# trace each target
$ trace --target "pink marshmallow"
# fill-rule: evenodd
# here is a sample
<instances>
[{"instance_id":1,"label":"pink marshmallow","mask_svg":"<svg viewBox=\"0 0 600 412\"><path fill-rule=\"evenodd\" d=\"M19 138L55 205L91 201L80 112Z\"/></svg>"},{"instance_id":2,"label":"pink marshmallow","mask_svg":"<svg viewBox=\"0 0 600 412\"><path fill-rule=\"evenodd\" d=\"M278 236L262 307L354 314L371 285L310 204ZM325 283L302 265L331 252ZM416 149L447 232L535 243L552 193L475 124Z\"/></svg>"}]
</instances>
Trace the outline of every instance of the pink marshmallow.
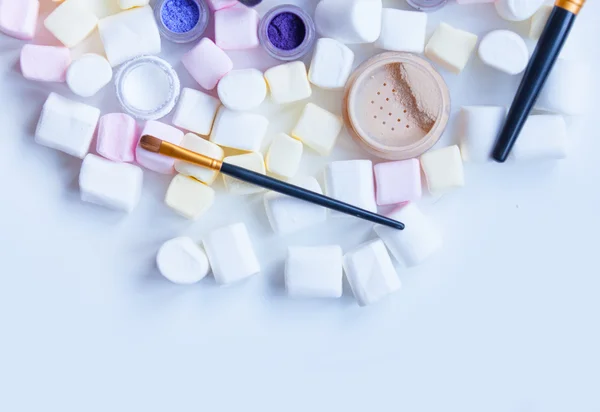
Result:
<instances>
[{"instance_id":1,"label":"pink marshmallow","mask_svg":"<svg viewBox=\"0 0 600 412\"><path fill-rule=\"evenodd\" d=\"M208 4L211 9L211 10L215 11L231 7L237 4L239 2L236 0L208 0Z\"/></svg>"},{"instance_id":2,"label":"pink marshmallow","mask_svg":"<svg viewBox=\"0 0 600 412\"><path fill-rule=\"evenodd\" d=\"M422 195L422 189L420 167L419 159L409 159L409 160L389 162L377 164L374 168L376 183L376 194L377 204L381 206L386 205L392 205L410 201L418 200Z\"/></svg>"},{"instance_id":3,"label":"pink marshmallow","mask_svg":"<svg viewBox=\"0 0 600 412\"><path fill-rule=\"evenodd\" d=\"M64 82L66 78L66 72L71 62L70 49L63 47L47 46L28 44L22 48L20 59L20 64L22 73L24 77L30 80L49 82Z\"/></svg>"},{"instance_id":4,"label":"pink marshmallow","mask_svg":"<svg viewBox=\"0 0 600 412\"><path fill-rule=\"evenodd\" d=\"M133 162L135 159L135 151L137 144L138 138L136 121L131 116L121 113L110 113L101 117L99 121L97 141L97 153L108 159L119 162Z\"/></svg>"},{"instance_id":5,"label":"pink marshmallow","mask_svg":"<svg viewBox=\"0 0 600 412\"><path fill-rule=\"evenodd\" d=\"M170 174L174 173L174 159L170 158L166 156L154 153L143 149L138 145L136 148L136 160L138 164L150 170L164 174ZM184 133L178 129L160 122L154 121L148 121L145 126L140 136L150 135L174 144L179 145L183 139Z\"/></svg>"},{"instance_id":6,"label":"pink marshmallow","mask_svg":"<svg viewBox=\"0 0 600 412\"><path fill-rule=\"evenodd\" d=\"M233 63L227 54L208 38L203 38L195 47L183 56L182 61L184 66L196 81L206 90L213 90L218 83L218 81L233 69Z\"/></svg>"},{"instance_id":7,"label":"pink marshmallow","mask_svg":"<svg viewBox=\"0 0 600 412\"><path fill-rule=\"evenodd\" d=\"M29 40L34 37L36 28L39 10L39 0L0 0L0 31L10 36L20 39Z\"/></svg>"},{"instance_id":8,"label":"pink marshmallow","mask_svg":"<svg viewBox=\"0 0 600 412\"><path fill-rule=\"evenodd\" d=\"M222 50L241 50L255 48L259 46L258 32L259 16L256 10L242 5L238 5L233 7L216 11L214 16L215 20L215 42Z\"/></svg>"},{"instance_id":9,"label":"pink marshmallow","mask_svg":"<svg viewBox=\"0 0 600 412\"><path fill-rule=\"evenodd\" d=\"M497 0L457 0L457 3L465 5L483 3L492 3L496 1Z\"/></svg>"}]
</instances>

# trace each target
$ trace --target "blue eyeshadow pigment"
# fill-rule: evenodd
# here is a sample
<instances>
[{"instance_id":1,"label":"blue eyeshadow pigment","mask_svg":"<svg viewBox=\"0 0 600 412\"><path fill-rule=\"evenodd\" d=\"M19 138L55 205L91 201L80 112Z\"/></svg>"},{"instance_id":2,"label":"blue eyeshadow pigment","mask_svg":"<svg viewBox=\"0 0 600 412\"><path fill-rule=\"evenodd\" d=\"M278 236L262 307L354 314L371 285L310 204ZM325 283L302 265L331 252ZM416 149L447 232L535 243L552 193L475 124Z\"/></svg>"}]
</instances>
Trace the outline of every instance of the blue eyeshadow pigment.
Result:
<instances>
[{"instance_id":1,"label":"blue eyeshadow pigment","mask_svg":"<svg viewBox=\"0 0 600 412\"><path fill-rule=\"evenodd\" d=\"M161 12L161 16L164 26L169 30L176 33L185 33L191 31L197 24L200 19L200 10L197 4L194 0L167 0L163 5Z\"/></svg>"}]
</instances>

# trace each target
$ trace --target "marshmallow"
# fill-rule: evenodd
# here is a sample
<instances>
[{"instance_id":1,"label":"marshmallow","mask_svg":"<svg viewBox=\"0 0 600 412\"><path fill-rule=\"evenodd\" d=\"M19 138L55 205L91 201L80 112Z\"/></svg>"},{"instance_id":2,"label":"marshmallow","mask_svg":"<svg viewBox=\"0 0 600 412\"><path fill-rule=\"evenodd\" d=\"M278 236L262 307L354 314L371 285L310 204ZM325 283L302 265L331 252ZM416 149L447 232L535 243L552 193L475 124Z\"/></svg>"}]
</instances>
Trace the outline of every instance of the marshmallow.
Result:
<instances>
[{"instance_id":1,"label":"marshmallow","mask_svg":"<svg viewBox=\"0 0 600 412\"><path fill-rule=\"evenodd\" d=\"M341 246L334 246L302 247L289 247L285 267L285 282L288 295L295 297L338 298L342 297L342 282L343 278L342 257L342 251Z\"/></svg>"},{"instance_id":2,"label":"marshmallow","mask_svg":"<svg viewBox=\"0 0 600 412\"><path fill-rule=\"evenodd\" d=\"M458 146L454 145L440 149L433 150L422 155L420 159L421 163L427 182L430 193L434 195L441 195L456 188L464 186L464 170L461 155Z\"/></svg>"},{"instance_id":3,"label":"marshmallow","mask_svg":"<svg viewBox=\"0 0 600 412\"><path fill-rule=\"evenodd\" d=\"M343 89L351 73L354 60L354 52L346 46L336 40L328 38L321 38L316 43L315 49L308 76L311 83L316 86L328 90L339 90Z\"/></svg>"},{"instance_id":4,"label":"marshmallow","mask_svg":"<svg viewBox=\"0 0 600 412\"><path fill-rule=\"evenodd\" d=\"M233 63L229 56L224 51L218 47L209 38L203 38L197 45L182 57L182 62L185 67L198 84L207 90L211 90L215 88L220 79L233 69Z\"/></svg>"},{"instance_id":5,"label":"marshmallow","mask_svg":"<svg viewBox=\"0 0 600 412\"><path fill-rule=\"evenodd\" d=\"M266 167L269 172L281 178L291 178L296 174L299 168L303 152L303 146L301 142L291 137L284 133L279 133L273 140L266 157Z\"/></svg>"},{"instance_id":6,"label":"marshmallow","mask_svg":"<svg viewBox=\"0 0 600 412\"><path fill-rule=\"evenodd\" d=\"M298 61L284 64L271 68L265 72L264 76L270 89L272 100L278 104L285 104L307 99L312 95L312 90L307 75L305 63Z\"/></svg>"},{"instance_id":7,"label":"marshmallow","mask_svg":"<svg viewBox=\"0 0 600 412\"><path fill-rule=\"evenodd\" d=\"M529 59L529 52L525 41L517 34L508 30L495 30L483 37L479 46L478 53L484 64L511 75L515 75L524 71L527 66Z\"/></svg>"},{"instance_id":8,"label":"marshmallow","mask_svg":"<svg viewBox=\"0 0 600 412\"><path fill-rule=\"evenodd\" d=\"M427 21L427 14L423 12L399 10L395 9L384 8L382 16L382 28L380 37L375 43L375 47L386 50L419 53L423 53L425 44Z\"/></svg>"},{"instance_id":9,"label":"marshmallow","mask_svg":"<svg viewBox=\"0 0 600 412\"><path fill-rule=\"evenodd\" d=\"M292 233L325 221L327 217L325 208L311 203L274 192L267 192L264 197L265 208L269 222L274 232L280 235ZM290 184L312 191L319 194L323 193L319 184L314 177L299 177L291 180Z\"/></svg>"},{"instance_id":10,"label":"marshmallow","mask_svg":"<svg viewBox=\"0 0 600 412\"><path fill-rule=\"evenodd\" d=\"M498 13L503 19L511 21L523 21L531 18L538 9L543 5L546 0L497 0L495 3L496 9Z\"/></svg>"},{"instance_id":11,"label":"marshmallow","mask_svg":"<svg viewBox=\"0 0 600 412\"><path fill-rule=\"evenodd\" d=\"M535 105L535 109L568 115L578 115L583 114L588 110L591 79L590 67L585 63L577 61L572 61L559 58L556 62L539 95Z\"/></svg>"},{"instance_id":12,"label":"marshmallow","mask_svg":"<svg viewBox=\"0 0 600 412\"><path fill-rule=\"evenodd\" d=\"M471 33L462 30L456 29L445 23L441 23L435 31L433 35L430 39L425 49L425 55L431 60L450 71L458 74L464 69L477 43L477 36Z\"/></svg>"},{"instance_id":13,"label":"marshmallow","mask_svg":"<svg viewBox=\"0 0 600 412\"><path fill-rule=\"evenodd\" d=\"M225 75L220 81L218 85L218 92L219 98L225 107L231 110L238 111L250 110L260 106L265 99L267 94L267 86L263 74L259 70L253 69L247 69L243 70L234 70Z\"/></svg>"},{"instance_id":14,"label":"marshmallow","mask_svg":"<svg viewBox=\"0 0 600 412\"><path fill-rule=\"evenodd\" d=\"M121 9L125 10L137 7L145 6L149 4L149 0L119 0L119 5Z\"/></svg>"},{"instance_id":15,"label":"marshmallow","mask_svg":"<svg viewBox=\"0 0 600 412\"><path fill-rule=\"evenodd\" d=\"M325 175L326 187L326 191L329 196L341 201L372 212L377 212L377 207L375 197L373 168L371 160L349 160L347 161L336 161L331 163L327 166ZM347 216L345 215L331 210L332 216Z\"/></svg>"},{"instance_id":16,"label":"marshmallow","mask_svg":"<svg viewBox=\"0 0 600 412\"><path fill-rule=\"evenodd\" d=\"M366 244L351 252L346 254L343 259L343 267L354 295L360 306L366 306L374 303L378 301L401 288L401 283L384 244L380 239Z\"/></svg>"},{"instance_id":17,"label":"marshmallow","mask_svg":"<svg viewBox=\"0 0 600 412\"><path fill-rule=\"evenodd\" d=\"M144 55L155 55L160 53L161 49L161 43L160 36L152 8L150 6L146 6L121 12L115 15L103 18L98 24L99 33L109 62L113 67L133 58Z\"/></svg>"},{"instance_id":18,"label":"marshmallow","mask_svg":"<svg viewBox=\"0 0 600 412\"><path fill-rule=\"evenodd\" d=\"M170 281L177 284L188 285L196 283L208 275L210 267L206 253L191 239L187 237L179 237L165 242L160 248L157 254L156 261L158 269L163 276Z\"/></svg>"},{"instance_id":19,"label":"marshmallow","mask_svg":"<svg viewBox=\"0 0 600 412\"><path fill-rule=\"evenodd\" d=\"M165 197L165 203L175 211L185 218L192 220L196 220L208 210L214 202L215 192L212 188L192 178L179 174L172 179Z\"/></svg>"},{"instance_id":20,"label":"marshmallow","mask_svg":"<svg viewBox=\"0 0 600 412\"><path fill-rule=\"evenodd\" d=\"M215 279L218 284L229 284L249 277L260 272L260 265L254 252L250 238L245 223L238 223L215 230L208 234L203 242Z\"/></svg>"},{"instance_id":21,"label":"marshmallow","mask_svg":"<svg viewBox=\"0 0 600 412\"><path fill-rule=\"evenodd\" d=\"M83 159L88 152L100 114L97 108L81 103L70 100L55 93L51 93L44 104L35 135L35 141L40 144L66 153Z\"/></svg>"},{"instance_id":22,"label":"marshmallow","mask_svg":"<svg viewBox=\"0 0 600 412\"><path fill-rule=\"evenodd\" d=\"M227 8L215 11L214 15L215 33L215 42L217 46L224 50L243 50L259 47L258 30L258 25L260 18L257 12L253 9L240 4Z\"/></svg>"},{"instance_id":23,"label":"marshmallow","mask_svg":"<svg viewBox=\"0 0 600 412\"><path fill-rule=\"evenodd\" d=\"M71 48L75 46L85 39L96 27L98 23L98 19L95 14L76 0L67 0L60 5L45 19L44 24L47 29L60 41L67 47Z\"/></svg>"},{"instance_id":24,"label":"marshmallow","mask_svg":"<svg viewBox=\"0 0 600 412\"><path fill-rule=\"evenodd\" d=\"M224 157L224 152L222 148L215 144L192 133L188 133L184 137L180 145L184 148L207 156L217 160L222 161ZM197 166L190 163L179 160L176 160L174 165L177 172L194 178L208 185L212 184L218 175L217 171L204 167Z\"/></svg>"},{"instance_id":25,"label":"marshmallow","mask_svg":"<svg viewBox=\"0 0 600 412\"><path fill-rule=\"evenodd\" d=\"M292 136L300 140L305 144L320 154L326 156L330 154L343 127L343 122L339 117L309 102L305 107L299 120L292 132Z\"/></svg>"},{"instance_id":26,"label":"marshmallow","mask_svg":"<svg viewBox=\"0 0 600 412\"><path fill-rule=\"evenodd\" d=\"M269 123L268 119L261 115L251 113L237 112L230 110L225 107L221 107L218 112L210 137L210 141L221 146L232 148L245 151L260 151L263 140L266 134Z\"/></svg>"},{"instance_id":27,"label":"marshmallow","mask_svg":"<svg viewBox=\"0 0 600 412\"><path fill-rule=\"evenodd\" d=\"M475 162L485 162L489 161L494 146L506 118L506 108L497 106L466 106L461 109L459 124L461 128L460 136L461 142L460 148L462 157L464 161Z\"/></svg>"},{"instance_id":28,"label":"marshmallow","mask_svg":"<svg viewBox=\"0 0 600 412\"><path fill-rule=\"evenodd\" d=\"M457 3L463 5L467 5L485 3L492 3L496 1L497 0L457 0Z\"/></svg>"},{"instance_id":29,"label":"marshmallow","mask_svg":"<svg viewBox=\"0 0 600 412\"><path fill-rule=\"evenodd\" d=\"M174 125L201 135L207 136L211 133L213 125L220 103L218 99L194 89L184 88L182 91L177 108L173 117L173 123Z\"/></svg>"},{"instance_id":30,"label":"marshmallow","mask_svg":"<svg viewBox=\"0 0 600 412\"><path fill-rule=\"evenodd\" d=\"M381 33L382 11L382 0L321 0L317 6L315 13L315 22L317 30L322 37L329 37L341 41L342 43L353 44L372 43L376 41Z\"/></svg>"},{"instance_id":31,"label":"marshmallow","mask_svg":"<svg viewBox=\"0 0 600 412\"><path fill-rule=\"evenodd\" d=\"M71 62L70 49L63 47L43 46L41 45L27 44L23 46L20 56L20 64L22 73L24 77L30 80L50 82L64 82L66 77L66 73Z\"/></svg>"},{"instance_id":32,"label":"marshmallow","mask_svg":"<svg viewBox=\"0 0 600 412\"><path fill-rule=\"evenodd\" d=\"M207 0L208 2L209 7L214 11L220 10L226 8L232 7L238 3L238 0Z\"/></svg>"},{"instance_id":33,"label":"marshmallow","mask_svg":"<svg viewBox=\"0 0 600 412\"><path fill-rule=\"evenodd\" d=\"M120 12L122 10L119 6L118 1L112 0L75 0L78 4L80 6L87 9L93 13L96 17L100 19Z\"/></svg>"},{"instance_id":34,"label":"marshmallow","mask_svg":"<svg viewBox=\"0 0 600 412\"><path fill-rule=\"evenodd\" d=\"M112 69L109 62L102 56L95 54L85 54L71 64L67 72L66 80L67 84L73 93L83 97L90 97L94 95L111 81L112 77Z\"/></svg>"},{"instance_id":35,"label":"marshmallow","mask_svg":"<svg viewBox=\"0 0 600 412\"><path fill-rule=\"evenodd\" d=\"M394 257L397 260L408 267L415 266L422 263L439 250L443 244L443 240L441 234L430 218L424 215L414 203L410 203L402 206L387 216L395 220L403 222L407 227L403 230L397 230L380 225L376 225L374 229L377 234L383 241Z\"/></svg>"},{"instance_id":36,"label":"marshmallow","mask_svg":"<svg viewBox=\"0 0 600 412\"><path fill-rule=\"evenodd\" d=\"M374 166L374 171L376 183L376 197L378 205L390 205L417 200L422 197L422 190L420 164L418 159L407 159L409 160L380 163Z\"/></svg>"},{"instance_id":37,"label":"marshmallow","mask_svg":"<svg viewBox=\"0 0 600 412\"><path fill-rule=\"evenodd\" d=\"M19 39L30 40L34 38L39 11L39 0L0 0L0 32Z\"/></svg>"},{"instance_id":38,"label":"marshmallow","mask_svg":"<svg viewBox=\"0 0 600 412\"><path fill-rule=\"evenodd\" d=\"M527 120L511 153L512 158L519 161L524 160L552 160L565 158L567 154L567 129L565 121L563 117L559 115L531 115Z\"/></svg>"},{"instance_id":39,"label":"marshmallow","mask_svg":"<svg viewBox=\"0 0 600 412\"><path fill-rule=\"evenodd\" d=\"M544 29L552 11L554 7L550 5L543 5L533 16L531 20L531 24L530 28L529 37L534 40L539 40L540 37Z\"/></svg>"},{"instance_id":40,"label":"marshmallow","mask_svg":"<svg viewBox=\"0 0 600 412\"><path fill-rule=\"evenodd\" d=\"M142 190L143 174L142 170L138 167L130 164L113 162L102 158L93 154L88 154L85 158L82 164L79 179L79 183L82 200L88 202L114 209L130 212L136 207L139 202Z\"/></svg>"},{"instance_id":41,"label":"marshmallow","mask_svg":"<svg viewBox=\"0 0 600 412\"><path fill-rule=\"evenodd\" d=\"M129 115L122 113L110 113L101 117L99 122L96 149L99 154L108 159L119 162L133 162L135 159L135 151L139 137L137 131L137 125L135 120Z\"/></svg>"},{"instance_id":42,"label":"marshmallow","mask_svg":"<svg viewBox=\"0 0 600 412\"><path fill-rule=\"evenodd\" d=\"M157 153L153 153L142 148L138 145L136 148L136 159L137 163L146 168L162 174L170 174L174 172L174 159ZM173 127L163 123L155 121L148 121L142 131L140 136L149 135L171 143L176 145L180 144L184 136L183 132Z\"/></svg>"},{"instance_id":43,"label":"marshmallow","mask_svg":"<svg viewBox=\"0 0 600 412\"><path fill-rule=\"evenodd\" d=\"M245 154L226 157L224 158L223 162L247 169L260 174L266 174L264 160L262 154L254 152ZM229 192L240 195L244 195L258 193L263 191L263 188L237 179L223 174L223 178L226 186Z\"/></svg>"}]
</instances>

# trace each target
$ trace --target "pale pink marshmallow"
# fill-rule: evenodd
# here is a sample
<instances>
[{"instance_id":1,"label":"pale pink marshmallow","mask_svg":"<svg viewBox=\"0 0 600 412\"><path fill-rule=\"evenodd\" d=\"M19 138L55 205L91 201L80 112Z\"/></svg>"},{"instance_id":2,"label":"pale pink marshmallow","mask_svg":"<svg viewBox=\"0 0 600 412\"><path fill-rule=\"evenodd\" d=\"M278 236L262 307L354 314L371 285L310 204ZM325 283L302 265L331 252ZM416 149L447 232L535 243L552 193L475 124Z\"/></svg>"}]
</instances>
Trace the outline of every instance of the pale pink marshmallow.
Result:
<instances>
[{"instance_id":1,"label":"pale pink marshmallow","mask_svg":"<svg viewBox=\"0 0 600 412\"><path fill-rule=\"evenodd\" d=\"M133 162L135 159L135 151L137 144L138 138L136 121L129 115L122 113L110 113L101 117L99 121L97 141L97 153L108 159L119 162Z\"/></svg>"},{"instance_id":2,"label":"pale pink marshmallow","mask_svg":"<svg viewBox=\"0 0 600 412\"><path fill-rule=\"evenodd\" d=\"M22 49L20 57L20 64L22 73L24 77L30 80L49 82L64 82L66 78L66 72L71 62L70 50L65 47L45 46L39 45L27 44Z\"/></svg>"},{"instance_id":3,"label":"pale pink marshmallow","mask_svg":"<svg viewBox=\"0 0 600 412\"><path fill-rule=\"evenodd\" d=\"M10 36L20 39L29 40L34 37L36 28L39 10L39 0L0 0L0 31Z\"/></svg>"},{"instance_id":4,"label":"pale pink marshmallow","mask_svg":"<svg viewBox=\"0 0 600 412\"><path fill-rule=\"evenodd\" d=\"M208 38L203 38L195 47L183 56L182 61L184 66L195 80L206 90L211 90L215 88L221 78L223 77L233 69L233 63L227 54Z\"/></svg>"},{"instance_id":5,"label":"pale pink marshmallow","mask_svg":"<svg viewBox=\"0 0 600 412\"><path fill-rule=\"evenodd\" d=\"M242 5L236 5L236 6L220 10L215 12L215 44L224 50L242 50L254 48L259 46L258 32L259 16L255 10Z\"/></svg>"},{"instance_id":6,"label":"pale pink marshmallow","mask_svg":"<svg viewBox=\"0 0 600 412\"><path fill-rule=\"evenodd\" d=\"M419 159L409 159L409 160L389 162L377 164L374 168L376 184L376 196L377 204L381 206L397 204L405 202L418 200L422 195L422 189L420 167Z\"/></svg>"},{"instance_id":7,"label":"pale pink marshmallow","mask_svg":"<svg viewBox=\"0 0 600 412\"><path fill-rule=\"evenodd\" d=\"M457 3L465 5L483 3L492 3L496 0L457 0Z\"/></svg>"},{"instance_id":8,"label":"pale pink marshmallow","mask_svg":"<svg viewBox=\"0 0 600 412\"><path fill-rule=\"evenodd\" d=\"M136 148L136 160L138 164L150 170L164 174L170 174L174 173L174 159L142 149L139 145ZM141 136L150 135L171 143L178 145L183 141L184 133L178 129L160 122L154 121L148 121L142 131Z\"/></svg>"},{"instance_id":9,"label":"pale pink marshmallow","mask_svg":"<svg viewBox=\"0 0 600 412\"><path fill-rule=\"evenodd\" d=\"M238 2L237 0L208 0L208 4L211 9L211 10L215 11L231 7L239 3Z\"/></svg>"}]
</instances>

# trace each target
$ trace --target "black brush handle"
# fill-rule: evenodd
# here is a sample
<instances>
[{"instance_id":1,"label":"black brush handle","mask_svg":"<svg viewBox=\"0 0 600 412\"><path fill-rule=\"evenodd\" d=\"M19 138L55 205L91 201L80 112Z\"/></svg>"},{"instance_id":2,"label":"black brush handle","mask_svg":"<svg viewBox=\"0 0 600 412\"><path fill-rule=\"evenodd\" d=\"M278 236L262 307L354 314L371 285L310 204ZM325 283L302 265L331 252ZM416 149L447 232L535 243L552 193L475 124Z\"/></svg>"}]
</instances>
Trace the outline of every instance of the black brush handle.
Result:
<instances>
[{"instance_id":1,"label":"black brush handle","mask_svg":"<svg viewBox=\"0 0 600 412\"><path fill-rule=\"evenodd\" d=\"M576 18L575 14L560 7L555 6L551 14L529 63L514 99L506 120L495 146L492 156L497 162L504 162L510 153L556 61Z\"/></svg>"},{"instance_id":2,"label":"black brush handle","mask_svg":"<svg viewBox=\"0 0 600 412\"><path fill-rule=\"evenodd\" d=\"M404 224L395 220L386 217L357 207L337 200L281 181L228 163L223 163L221 170L222 173L246 182L286 195L353 216L378 224L401 230L405 228Z\"/></svg>"}]
</instances>

